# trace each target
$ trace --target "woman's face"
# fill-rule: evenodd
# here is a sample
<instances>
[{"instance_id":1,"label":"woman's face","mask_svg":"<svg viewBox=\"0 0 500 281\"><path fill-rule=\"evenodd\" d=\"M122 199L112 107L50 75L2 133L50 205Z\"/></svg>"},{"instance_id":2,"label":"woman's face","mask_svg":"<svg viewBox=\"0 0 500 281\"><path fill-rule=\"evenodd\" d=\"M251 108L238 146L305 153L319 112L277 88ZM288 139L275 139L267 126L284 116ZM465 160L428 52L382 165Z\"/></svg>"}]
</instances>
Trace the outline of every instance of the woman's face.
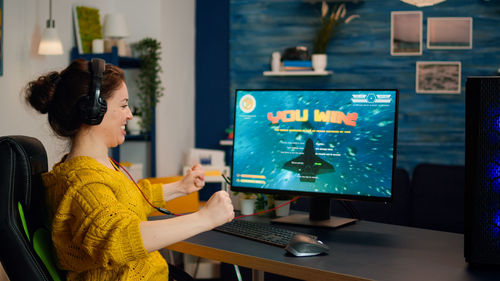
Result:
<instances>
[{"instance_id":1,"label":"woman's face","mask_svg":"<svg viewBox=\"0 0 500 281\"><path fill-rule=\"evenodd\" d=\"M126 133L125 128L127 121L132 119L132 114L128 105L128 91L125 83L123 81L121 85L106 101L107 103L107 110L100 125L95 126L95 130L97 130L102 137L108 148L111 147L116 147L124 142Z\"/></svg>"}]
</instances>

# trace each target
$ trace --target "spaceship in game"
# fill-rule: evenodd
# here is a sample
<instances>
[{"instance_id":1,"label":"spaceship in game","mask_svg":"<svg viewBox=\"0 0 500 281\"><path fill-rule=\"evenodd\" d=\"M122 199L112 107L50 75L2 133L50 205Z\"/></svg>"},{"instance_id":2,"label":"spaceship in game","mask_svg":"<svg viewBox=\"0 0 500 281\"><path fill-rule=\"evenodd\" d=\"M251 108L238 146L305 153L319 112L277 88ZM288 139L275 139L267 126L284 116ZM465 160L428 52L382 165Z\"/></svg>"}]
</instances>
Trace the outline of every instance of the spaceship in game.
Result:
<instances>
[{"instance_id":1,"label":"spaceship in game","mask_svg":"<svg viewBox=\"0 0 500 281\"><path fill-rule=\"evenodd\" d=\"M316 178L316 175L321 174L327 173L334 172L334 168L333 166L316 155L313 141L309 138L306 142L304 150L302 155L289 161L284 164L283 168L300 174L300 182L315 182Z\"/></svg>"}]
</instances>

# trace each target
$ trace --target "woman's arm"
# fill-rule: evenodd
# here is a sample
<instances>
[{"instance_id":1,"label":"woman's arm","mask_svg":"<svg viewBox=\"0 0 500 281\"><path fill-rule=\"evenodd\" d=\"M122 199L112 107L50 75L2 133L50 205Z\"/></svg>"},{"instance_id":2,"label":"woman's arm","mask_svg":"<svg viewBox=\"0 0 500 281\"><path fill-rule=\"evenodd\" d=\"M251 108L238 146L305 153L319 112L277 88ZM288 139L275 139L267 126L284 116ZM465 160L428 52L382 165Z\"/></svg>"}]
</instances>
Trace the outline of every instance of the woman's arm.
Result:
<instances>
[{"instance_id":1,"label":"woman's arm","mask_svg":"<svg viewBox=\"0 0 500 281\"><path fill-rule=\"evenodd\" d=\"M187 194L198 191L205 185L204 176L204 170L200 164L196 164L188 171L182 180L173 183L163 184L163 197L165 201L168 201Z\"/></svg>"},{"instance_id":2,"label":"woman's arm","mask_svg":"<svg viewBox=\"0 0 500 281\"><path fill-rule=\"evenodd\" d=\"M204 207L200 211L186 215L168 219L153 221L144 221L140 223L140 230L142 237L144 246L148 252L156 251L167 246L186 239L202 232L207 231L215 227L230 221L234 218L234 213L232 204L228 193L224 191L220 191L213 194Z\"/></svg>"}]
</instances>

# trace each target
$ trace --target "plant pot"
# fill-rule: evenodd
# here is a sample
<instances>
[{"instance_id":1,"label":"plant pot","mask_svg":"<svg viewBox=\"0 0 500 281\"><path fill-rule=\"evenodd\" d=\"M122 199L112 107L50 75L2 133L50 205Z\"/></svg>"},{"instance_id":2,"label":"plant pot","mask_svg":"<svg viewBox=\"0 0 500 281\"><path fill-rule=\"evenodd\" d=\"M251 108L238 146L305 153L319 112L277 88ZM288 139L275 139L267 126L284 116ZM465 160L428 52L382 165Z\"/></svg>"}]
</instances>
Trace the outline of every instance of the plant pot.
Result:
<instances>
[{"instance_id":1,"label":"plant pot","mask_svg":"<svg viewBox=\"0 0 500 281\"><path fill-rule=\"evenodd\" d=\"M241 214L244 215L249 215L254 213L255 205L255 199L241 199L240 202Z\"/></svg>"},{"instance_id":2,"label":"plant pot","mask_svg":"<svg viewBox=\"0 0 500 281\"><path fill-rule=\"evenodd\" d=\"M231 201L233 206L233 209L236 211L241 209L240 204L240 200L241 198L234 192L231 191L229 192Z\"/></svg>"},{"instance_id":3,"label":"plant pot","mask_svg":"<svg viewBox=\"0 0 500 281\"><path fill-rule=\"evenodd\" d=\"M139 135L141 132L141 128L140 124L141 120L141 117L137 116L133 116L133 118L127 122L127 131L128 131L130 135Z\"/></svg>"},{"instance_id":4,"label":"plant pot","mask_svg":"<svg viewBox=\"0 0 500 281\"><path fill-rule=\"evenodd\" d=\"M287 216L289 215L290 209L290 204L287 204L275 210L276 214L276 216L280 217ZM291 200L275 200L275 205L276 207L281 205L290 201Z\"/></svg>"},{"instance_id":5,"label":"plant pot","mask_svg":"<svg viewBox=\"0 0 500 281\"><path fill-rule=\"evenodd\" d=\"M315 72L324 72L326 68L327 64L327 55L325 54L313 54L312 57L312 65Z\"/></svg>"}]
</instances>

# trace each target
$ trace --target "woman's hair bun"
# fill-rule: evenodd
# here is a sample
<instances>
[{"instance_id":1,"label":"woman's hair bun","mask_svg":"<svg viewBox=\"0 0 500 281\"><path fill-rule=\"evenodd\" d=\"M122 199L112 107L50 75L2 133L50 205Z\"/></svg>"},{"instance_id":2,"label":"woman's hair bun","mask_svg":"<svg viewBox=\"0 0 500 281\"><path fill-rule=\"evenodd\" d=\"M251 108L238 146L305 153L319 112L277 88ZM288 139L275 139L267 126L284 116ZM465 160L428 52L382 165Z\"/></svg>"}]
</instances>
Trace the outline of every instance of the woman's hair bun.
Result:
<instances>
[{"instance_id":1,"label":"woman's hair bun","mask_svg":"<svg viewBox=\"0 0 500 281\"><path fill-rule=\"evenodd\" d=\"M26 88L25 95L26 100L38 111L43 114L47 113L49 109L52 100L55 93L56 87L59 82L61 78L57 72L52 72L47 74L40 77L36 80L29 82Z\"/></svg>"}]
</instances>

